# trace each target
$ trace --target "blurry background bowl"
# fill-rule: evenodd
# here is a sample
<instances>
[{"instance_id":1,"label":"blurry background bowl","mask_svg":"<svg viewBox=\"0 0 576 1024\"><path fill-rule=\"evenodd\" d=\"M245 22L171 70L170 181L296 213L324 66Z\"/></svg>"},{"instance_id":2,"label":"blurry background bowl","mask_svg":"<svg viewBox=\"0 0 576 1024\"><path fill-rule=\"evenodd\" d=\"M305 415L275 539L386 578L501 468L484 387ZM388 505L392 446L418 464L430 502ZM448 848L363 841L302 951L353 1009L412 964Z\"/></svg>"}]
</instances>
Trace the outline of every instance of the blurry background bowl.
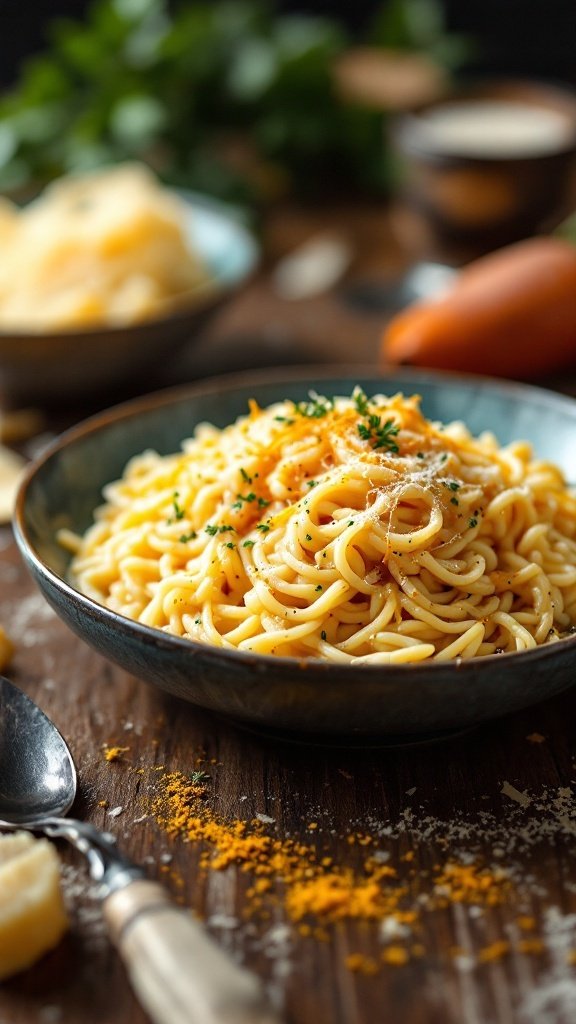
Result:
<instances>
[{"instance_id":1,"label":"blurry background bowl","mask_svg":"<svg viewBox=\"0 0 576 1024\"><path fill-rule=\"evenodd\" d=\"M41 404L65 401L72 405L80 397L111 389L131 379L142 380L148 373L148 391L150 387L150 372L178 349L194 340L195 335L207 320L250 276L257 266L259 255L257 242L234 209L221 202L197 194L179 192L188 209L185 230L191 245L207 267L212 279L211 286L191 294L189 304L161 317L123 326L103 326L88 330L45 333L0 333L0 395L5 406L33 402Z\"/></svg>"},{"instance_id":2,"label":"blurry background bowl","mask_svg":"<svg viewBox=\"0 0 576 1024\"><path fill-rule=\"evenodd\" d=\"M422 663L412 666L362 666L241 653L193 643L137 623L107 609L75 590L67 581L69 557L55 539L60 527L82 532L90 525L94 508L101 503L102 486L120 476L129 457L151 447L163 455L177 450L199 421L208 420L222 427L247 411L248 400L254 396L262 406L284 398L305 399L311 387L327 394L349 394L357 382L369 395L379 391L422 394L424 414L435 420L464 419L474 433L490 428L503 444L518 437L532 441L539 456L559 462L570 480L576 479L576 401L531 387L472 378L405 371L394 374L326 367L316 370L230 376L141 398L100 414L67 432L32 466L20 490L15 517L16 536L26 562L46 598L69 627L101 653L133 674L169 693L252 726L293 733L338 737L428 734L467 727L553 696L576 681L576 637L525 652L449 663Z\"/></svg>"},{"instance_id":3,"label":"blurry background bowl","mask_svg":"<svg viewBox=\"0 0 576 1024\"><path fill-rule=\"evenodd\" d=\"M555 227L572 206L576 147L576 94L570 89L543 83L512 80L490 81L464 87L397 120L391 137L403 171L401 192L404 220L398 218L404 241L424 255L439 257L460 246L464 258L472 258L488 250Z\"/></svg>"}]
</instances>

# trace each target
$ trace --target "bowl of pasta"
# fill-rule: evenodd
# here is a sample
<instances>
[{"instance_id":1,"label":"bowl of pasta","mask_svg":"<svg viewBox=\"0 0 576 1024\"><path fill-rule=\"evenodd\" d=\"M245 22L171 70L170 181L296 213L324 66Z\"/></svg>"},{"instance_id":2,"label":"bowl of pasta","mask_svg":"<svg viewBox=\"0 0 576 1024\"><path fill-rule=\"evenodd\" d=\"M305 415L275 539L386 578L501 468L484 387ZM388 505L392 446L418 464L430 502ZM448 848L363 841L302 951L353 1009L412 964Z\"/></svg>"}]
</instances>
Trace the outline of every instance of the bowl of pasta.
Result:
<instances>
[{"instance_id":1,"label":"bowl of pasta","mask_svg":"<svg viewBox=\"0 0 576 1024\"><path fill-rule=\"evenodd\" d=\"M69 401L145 378L151 369L164 363L179 347L192 342L205 320L251 276L259 259L258 245L236 211L224 203L194 193L173 191L163 186L146 166L126 164L89 174L65 177L54 182L36 200L21 208L0 197L0 243L8 256L0 263L0 391L6 403Z\"/></svg>"},{"instance_id":2,"label":"bowl of pasta","mask_svg":"<svg viewBox=\"0 0 576 1024\"><path fill-rule=\"evenodd\" d=\"M576 479L576 401L537 388L479 378L404 370L398 372L324 367L229 376L152 394L99 414L62 435L30 468L18 495L15 522L17 540L34 578L57 613L88 643L133 674L171 694L255 728L326 739L426 736L469 727L555 695L575 682L576 651L576 497L566 482Z\"/></svg>"}]
</instances>

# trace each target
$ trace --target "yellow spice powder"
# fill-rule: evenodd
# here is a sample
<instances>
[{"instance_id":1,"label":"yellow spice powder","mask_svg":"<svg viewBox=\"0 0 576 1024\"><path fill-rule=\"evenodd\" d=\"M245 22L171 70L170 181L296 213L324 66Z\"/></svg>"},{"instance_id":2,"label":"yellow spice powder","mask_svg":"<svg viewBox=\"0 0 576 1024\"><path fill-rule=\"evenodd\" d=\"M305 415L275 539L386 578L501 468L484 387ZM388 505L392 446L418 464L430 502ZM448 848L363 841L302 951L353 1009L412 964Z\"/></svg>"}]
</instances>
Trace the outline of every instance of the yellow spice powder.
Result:
<instances>
[{"instance_id":1,"label":"yellow spice powder","mask_svg":"<svg viewBox=\"0 0 576 1024\"><path fill-rule=\"evenodd\" d=\"M256 879L248 893L253 909L260 906L259 898L272 892L282 900L288 918L301 926L313 920L336 922L346 919L372 921L390 918L411 928L417 923L420 911L410 904L410 879L401 881L392 867L370 856L359 870L334 864L331 857L321 855L314 846L270 833L262 821L227 820L213 813L208 806L206 780L200 771L190 779L178 771L160 775L158 790L151 809L156 821L167 834L203 844L201 866L207 870L223 870L232 865ZM460 902L490 906L503 902L511 893L511 886L504 870L491 871L476 864L463 864L450 860L437 868L430 905L441 907ZM372 836L352 832L346 839L353 845L367 846L374 842ZM417 876L411 865L414 855L410 850L403 858L409 875ZM393 950L405 948L387 946L387 962L402 958Z\"/></svg>"}]
</instances>

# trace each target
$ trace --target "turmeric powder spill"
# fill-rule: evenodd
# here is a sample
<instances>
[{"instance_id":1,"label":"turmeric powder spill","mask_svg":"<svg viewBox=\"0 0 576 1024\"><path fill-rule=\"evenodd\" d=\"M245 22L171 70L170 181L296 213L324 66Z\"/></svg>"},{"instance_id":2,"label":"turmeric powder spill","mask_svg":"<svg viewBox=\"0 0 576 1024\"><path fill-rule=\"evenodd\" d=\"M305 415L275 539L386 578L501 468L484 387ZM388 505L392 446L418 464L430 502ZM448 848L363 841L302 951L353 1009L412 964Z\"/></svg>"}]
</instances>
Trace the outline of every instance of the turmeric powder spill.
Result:
<instances>
[{"instance_id":1,"label":"turmeric powder spill","mask_svg":"<svg viewBox=\"0 0 576 1024\"><path fill-rule=\"evenodd\" d=\"M513 897L513 885L504 868L492 870L483 865L449 859L425 872L416 869L414 850L408 850L400 859L405 871L400 878L397 870L385 863L373 835L352 832L344 838L355 852L356 865L338 864L322 848L317 829L312 829L310 844L274 834L273 819L263 815L251 820L228 820L214 813L209 807L207 779L200 771L189 777L180 772L159 773L150 812L166 835L200 845L200 866L202 870L224 871L232 865L250 877L248 914L265 913L274 902L282 904L286 917L304 935L322 936L321 928L345 920L381 923L393 941L384 946L379 963L365 960L359 953L347 957L348 968L370 976L385 965L401 966L424 951L416 939L423 910L441 909L455 902L487 907L495 906ZM486 953L486 961L496 954L492 950ZM509 946L498 948L502 956Z\"/></svg>"}]
</instances>

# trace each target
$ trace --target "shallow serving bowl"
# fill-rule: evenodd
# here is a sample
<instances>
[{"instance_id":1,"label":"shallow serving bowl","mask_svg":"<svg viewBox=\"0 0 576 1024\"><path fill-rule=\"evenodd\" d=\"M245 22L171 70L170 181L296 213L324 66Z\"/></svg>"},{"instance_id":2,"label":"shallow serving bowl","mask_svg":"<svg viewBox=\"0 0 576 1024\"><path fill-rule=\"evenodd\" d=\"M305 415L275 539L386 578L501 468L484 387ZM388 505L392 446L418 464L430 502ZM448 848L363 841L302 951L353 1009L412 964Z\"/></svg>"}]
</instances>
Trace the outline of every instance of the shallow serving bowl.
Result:
<instances>
[{"instance_id":1,"label":"shallow serving bowl","mask_svg":"<svg viewBox=\"0 0 576 1024\"><path fill-rule=\"evenodd\" d=\"M211 276L210 286L192 293L187 304L164 316L124 326L104 326L86 330L72 330L41 333L0 333L0 393L4 402L11 404L26 402L49 403L66 399L71 405L80 397L139 378L156 365L162 365L169 356L183 345L190 343L207 318L246 282L257 266L259 255L258 244L235 210L225 204L201 195L186 192L179 195L186 203L187 214L184 229L192 248L199 253Z\"/></svg>"},{"instance_id":2,"label":"shallow serving bowl","mask_svg":"<svg viewBox=\"0 0 576 1024\"><path fill-rule=\"evenodd\" d=\"M523 707L560 692L576 680L576 637L523 653L492 656L456 663L423 663L411 666L356 666L226 651L174 637L116 614L78 592L66 581L69 557L55 537L60 527L84 532L101 497L102 485L120 476L128 458L149 447L163 454L176 451L198 421L209 420L222 427L246 411L248 399L254 396L262 406L287 397L302 400L313 387L327 394L349 394L357 382L367 393L400 391L422 394L424 413L433 420L463 419L474 433L490 428L503 443L522 438L532 441L538 455L561 464L569 480L576 480L576 401L535 388L477 378L404 371L392 374L327 367L318 370L267 372L217 378L186 388L172 389L129 402L93 417L61 436L30 469L19 492L15 519L16 537L26 562L46 598L69 627L101 653L135 675L172 694L252 726L285 733L331 737L406 737L462 729Z\"/></svg>"}]
</instances>

